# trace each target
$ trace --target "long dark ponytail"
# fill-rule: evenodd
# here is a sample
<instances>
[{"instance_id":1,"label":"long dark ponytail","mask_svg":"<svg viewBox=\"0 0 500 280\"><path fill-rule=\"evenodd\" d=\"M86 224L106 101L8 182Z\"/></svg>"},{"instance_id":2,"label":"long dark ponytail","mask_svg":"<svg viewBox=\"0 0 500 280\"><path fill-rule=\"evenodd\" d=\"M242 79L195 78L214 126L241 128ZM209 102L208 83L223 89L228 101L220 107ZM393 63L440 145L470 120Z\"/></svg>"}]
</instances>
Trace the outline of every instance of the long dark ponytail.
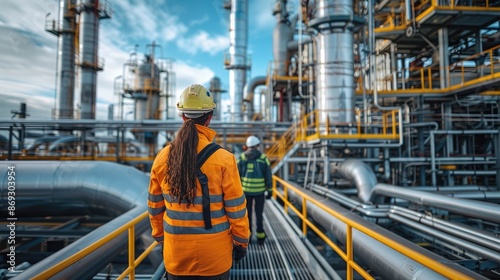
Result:
<instances>
[{"instance_id":1,"label":"long dark ponytail","mask_svg":"<svg viewBox=\"0 0 500 280\"><path fill-rule=\"evenodd\" d=\"M174 140L171 144L169 154L167 160L167 166L165 180L169 187L169 193L172 198L180 204L186 202L188 207L192 204L196 195L197 187L196 181L197 177L196 174L197 166L196 162L197 158L197 147L199 139L197 130L195 124L205 125L212 112L210 112L196 119L185 118L185 120L178 132Z\"/></svg>"}]
</instances>

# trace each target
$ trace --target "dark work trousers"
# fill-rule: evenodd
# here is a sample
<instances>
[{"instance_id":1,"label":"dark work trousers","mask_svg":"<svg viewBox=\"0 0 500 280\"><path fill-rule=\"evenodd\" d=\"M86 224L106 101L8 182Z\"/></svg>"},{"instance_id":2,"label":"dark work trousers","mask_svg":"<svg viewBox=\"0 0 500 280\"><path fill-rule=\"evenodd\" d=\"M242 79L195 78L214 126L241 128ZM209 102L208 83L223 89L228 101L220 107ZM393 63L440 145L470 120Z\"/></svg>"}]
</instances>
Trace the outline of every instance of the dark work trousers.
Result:
<instances>
[{"instance_id":1,"label":"dark work trousers","mask_svg":"<svg viewBox=\"0 0 500 280\"><path fill-rule=\"evenodd\" d=\"M247 203L247 208L250 228L252 231L252 225L253 213L255 213L256 220L257 226L257 233L264 233L263 220L263 213L265 200L265 196L266 195L263 194L259 195L255 195L257 196L250 195L246 195Z\"/></svg>"},{"instance_id":2,"label":"dark work trousers","mask_svg":"<svg viewBox=\"0 0 500 280\"><path fill-rule=\"evenodd\" d=\"M166 275L166 279L169 280L229 280L230 278L230 271L228 271L226 272L218 275L212 276L178 276L172 275L167 272Z\"/></svg>"}]
</instances>

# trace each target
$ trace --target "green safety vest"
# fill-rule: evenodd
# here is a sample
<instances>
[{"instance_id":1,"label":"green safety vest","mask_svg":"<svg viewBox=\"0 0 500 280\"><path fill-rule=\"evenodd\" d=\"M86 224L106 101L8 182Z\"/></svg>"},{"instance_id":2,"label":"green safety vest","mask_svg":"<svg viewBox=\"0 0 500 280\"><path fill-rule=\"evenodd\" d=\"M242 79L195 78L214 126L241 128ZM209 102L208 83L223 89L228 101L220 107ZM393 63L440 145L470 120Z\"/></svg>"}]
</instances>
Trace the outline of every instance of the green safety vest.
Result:
<instances>
[{"instance_id":1,"label":"green safety vest","mask_svg":"<svg viewBox=\"0 0 500 280\"><path fill-rule=\"evenodd\" d=\"M245 154L242 153L237 163L240 174L243 190L246 195L258 195L262 194L267 190L271 190L271 178L270 163L266 155L262 153L259 158L250 160L247 159Z\"/></svg>"}]
</instances>

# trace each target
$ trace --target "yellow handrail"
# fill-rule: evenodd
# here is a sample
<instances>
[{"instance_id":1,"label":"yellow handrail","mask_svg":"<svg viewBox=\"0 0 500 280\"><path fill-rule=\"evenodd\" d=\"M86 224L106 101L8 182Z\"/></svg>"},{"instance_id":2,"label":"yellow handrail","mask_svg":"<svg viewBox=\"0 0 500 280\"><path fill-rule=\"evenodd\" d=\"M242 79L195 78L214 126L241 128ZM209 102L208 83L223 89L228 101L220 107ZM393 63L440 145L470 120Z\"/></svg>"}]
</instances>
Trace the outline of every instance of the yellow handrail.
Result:
<instances>
[{"instance_id":1,"label":"yellow handrail","mask_svg":"<svg viewBox=\"0 0 500 280\"><path fill-rule=\"evenodd\" d=\"M288 183L275 175L273 177L273 196L281 198L284 204L285 213L288 213L288 209L292 209L299 217L302 221L302 230L305 237L307 228L309 227L346 261L347 269L347 279L353 279L353 269L366 279L374 279L371 275L357 264L354 260L354 256L352 235L352 229L355 229L408 257L413 260L450 279L474 279L431 258L405 246L355 221L349 219L338 212L329 208L320 202L318 202L298 188ZM307 202L312 203L330 215L345 223L347 228L346 233L346 248L345 252L331 240L307 218L306 206ZM302 198L302 207L303 211L299 211L288 199L288 191L291 190ZM277 181L281 184L283 188L284 195L277 191Z\"/></svg>"},{"instance_id":2,"label":"yellow handrail","mask_svg":"<svg viewBox=\"0 0 500 280\"><path fill-rule=\"evenodd\" d=\"M335 132L332 128L336 126L346 126L346 123L335 123L326 118L324 125L320 121L320 114L324 114L328 115L328 111L324 110L316 110L303 116L299 121L294 123L280 138L273 146L266 150L266 155L273 160L276 165L296 143L306 141L322 139L366 139L389 140L395 140L399 138L398 124L402 120L398 120L398 110L382 111L378 111L368 112L373 116L380 116L382 119L380 125L383 132L367 132L369 128L378 124L373 122L369 124L362 123L363 115L361 110L357 109L355 111L356 120L355 123L347 124L350 128L350 132L340 133Z\"/></svg>"},{"instance_id":3,"label":"yellow handrail","mask_svg":"<svg viewBox=\"0 0 500 280\"><path fill-rule=\"evenodd\" d=\"M494 54L500 49L500 45L468 57L453 63L446 67L440 67L432 66L428 67L416 66L411 66L397 71L398 83L405 84L405 89L395 89L391 88L380 91L381 94L386 94L399 92L404 93L435 94L437 93L444 94L449 93L450 91L459 89L465 86L471 86L480 84L487 80L496 79L500 78L500 62ZM440 75L443 70L447 74L446 87L441 87L441 79ZM477 65L477 61L481 58L486 58L487 63L481 65ZM384 77L377 80L382 85Z\"/></svg>"},{"instance_id":4,"label":"yellow handrail","mask_svg":"<svg viewBox=\"0 0 500 280\"><path fill-rule=\"evenodd\" d=\"M135 237L134 226L141 221L148 217L148 211L144 212L100 239L78 252L57 264L40 273L40 274L33 278L33 280L45 280L55 275L64 269L80 260L100 247L118 236L127 230L129 231L129 266L121 276L120 276L122 280L127 273L130 280L135 279L135 268L153 249L158 244L155 240L135 261L134 259L135 255L134 248Z\"/></svg>"}]
</instances>

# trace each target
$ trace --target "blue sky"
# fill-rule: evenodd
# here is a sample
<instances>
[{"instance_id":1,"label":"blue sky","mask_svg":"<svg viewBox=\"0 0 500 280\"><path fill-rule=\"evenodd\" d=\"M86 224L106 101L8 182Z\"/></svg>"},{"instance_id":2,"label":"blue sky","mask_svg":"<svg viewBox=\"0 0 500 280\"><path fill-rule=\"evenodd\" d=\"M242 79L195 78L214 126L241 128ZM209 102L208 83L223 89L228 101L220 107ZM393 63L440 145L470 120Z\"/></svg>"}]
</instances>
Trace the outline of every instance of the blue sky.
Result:
<instances>
[{"instance_id":1,"label":"blue sky","mask_svg":"<svg viewBox=\"0 0 500 280\"><path fill-rule=\"evenodd\" d=\"M136 44L140 53L147 52L147 45L154 41L163 48L163 57L174 60L173 70L176 74L176 88L178 92L191 83L201 83L207 85L212 77L216 76L220 78L224 89L228 90L228 72L223 65L224 53L229 47L229 12L223 9L223 0L114 0L109 2L113 9L112 19L100 20L99 57L104 59L104 70L98 73L97 106L97 119L106 119L108 104L117 102L117 97L113 95L113 80L122 73L123 65ZM57 19L59 0L2 0L0 15L0 119L11 118L10 109L19 109L19 102L27 102L31 118L42 119L50 119L55 97L55 77L56 69L57 37L45 31L46 18ZM252 59L251 77L266 75L266 70L272 59L272 34L275 22L272 10L275 0L249 0L249 9L248 52Z\"/></svg>"}]
</instances>

